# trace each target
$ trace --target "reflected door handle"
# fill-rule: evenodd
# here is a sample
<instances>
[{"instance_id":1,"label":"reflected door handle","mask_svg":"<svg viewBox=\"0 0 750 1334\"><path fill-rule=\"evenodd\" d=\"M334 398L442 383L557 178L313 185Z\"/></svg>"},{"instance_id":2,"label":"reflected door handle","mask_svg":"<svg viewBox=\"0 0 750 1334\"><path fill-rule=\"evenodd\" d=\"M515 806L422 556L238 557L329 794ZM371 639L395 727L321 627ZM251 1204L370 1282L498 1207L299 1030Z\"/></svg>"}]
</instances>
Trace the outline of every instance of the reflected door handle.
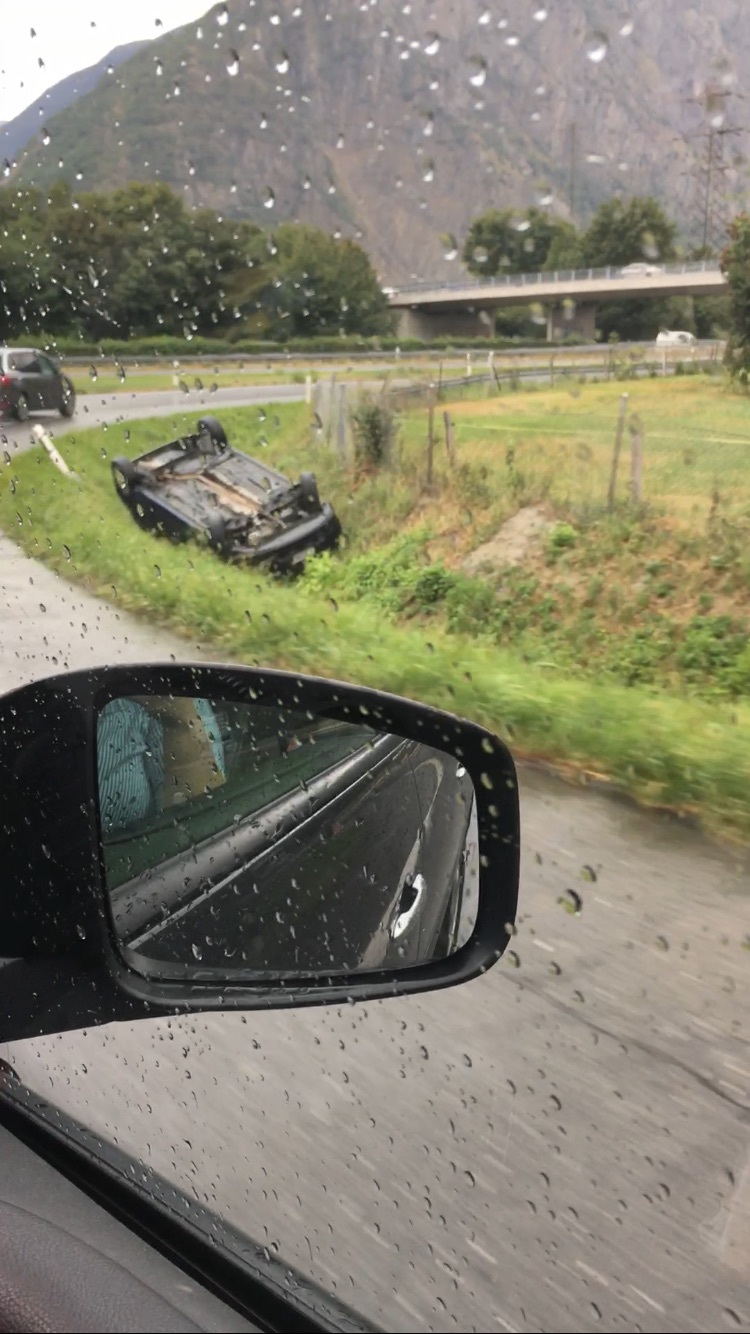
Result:
<instances>
[{"instance_id":1,"label":"reflected door handle","mask_svg":"<svg viewBox=\"0 0 750 1334\"><path fill-rule=\"evenodd\" d=\"M395 940L402 936L408 929L412 923L421 905L426 889L426 882L422 874L417 874L414 879L406 884L402 891L397 914L390 928L391 938Z\"/></svg>"}]
</instances>

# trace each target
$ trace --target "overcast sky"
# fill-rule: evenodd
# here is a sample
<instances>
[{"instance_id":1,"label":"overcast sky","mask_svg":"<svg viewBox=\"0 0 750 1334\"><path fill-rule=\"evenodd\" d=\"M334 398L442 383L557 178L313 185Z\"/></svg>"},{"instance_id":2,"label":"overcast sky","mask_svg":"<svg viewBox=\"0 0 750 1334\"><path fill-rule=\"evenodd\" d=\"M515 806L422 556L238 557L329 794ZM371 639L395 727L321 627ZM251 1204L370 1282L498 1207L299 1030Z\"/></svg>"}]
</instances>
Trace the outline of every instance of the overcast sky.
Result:
<instances>
[{"instance_id":1,"label":"overcast sky","mask_svg":"<svg viewBox=\"0 0 750 1334\"><path fill-rule=\"evenodd\" d=\"M28 0L28 4L3 0L0 4L0 123L13 118L59 80L98 61L115 47L135 40L153 37L198 18L212 7L211 0L75 0L75 4L67 4L62 0Z\"/></svg>"}]
</instances>

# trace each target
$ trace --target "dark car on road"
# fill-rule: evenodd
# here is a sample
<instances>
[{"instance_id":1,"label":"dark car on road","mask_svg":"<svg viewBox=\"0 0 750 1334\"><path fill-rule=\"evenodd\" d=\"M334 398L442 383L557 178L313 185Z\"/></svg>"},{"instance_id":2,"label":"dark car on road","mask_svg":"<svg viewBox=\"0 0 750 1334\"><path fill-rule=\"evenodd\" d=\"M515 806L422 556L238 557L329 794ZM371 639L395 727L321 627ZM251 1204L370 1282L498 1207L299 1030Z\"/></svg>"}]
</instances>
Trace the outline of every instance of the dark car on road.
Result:
<instances>
[{"instance_id":1,"label":"dark car on road","mask_svg":"<svg viewBox=\"0 0 750 1334\"><path fill-rule=\"evenodd\" d=\"M331 505L320 500L315 475L304 472L296 484L266 464L229 446L223 427L214 417L200 419L196 431L163 445L133 460L121 456L111 463L115 488L139 525L177 542L202 535L221 556L254 565L263 564L278 572L301 569L308 554L336 548L341 534L341 525Z\"/></svg>"},{"instance_id":2,"label":"dark car on road","mask_svg":"<svg viewBox=\"0 0 750 1334\"><path fill-rule=\"evenodd\" d=\"M230 967L258 974L293 968L308 973L406 966L453 953L471 907L472 857L477 857L473 784L453 755L367 727L289 713L282 724L277 710L254 707L250 727L246 705L222 720L227 776L223 786L104 834L104 855L115 928L122 944L152 970L183 968L186 960L210 971Z\"/></svg>"},{"instance_id":3,"label":"dark car on road","mask_svg":"<svg viewBox=\"0 0 750 1334\"><path fill-rule=\"evenodd\" d=\"M73 383L61 370L51 357L38 349L2 347L0 351L0 414L13 416L20 421L26 421L31 414L41 410L55 410L65 417L73 417L75 410L76 396Z\"/></svg>"}]
</instances>

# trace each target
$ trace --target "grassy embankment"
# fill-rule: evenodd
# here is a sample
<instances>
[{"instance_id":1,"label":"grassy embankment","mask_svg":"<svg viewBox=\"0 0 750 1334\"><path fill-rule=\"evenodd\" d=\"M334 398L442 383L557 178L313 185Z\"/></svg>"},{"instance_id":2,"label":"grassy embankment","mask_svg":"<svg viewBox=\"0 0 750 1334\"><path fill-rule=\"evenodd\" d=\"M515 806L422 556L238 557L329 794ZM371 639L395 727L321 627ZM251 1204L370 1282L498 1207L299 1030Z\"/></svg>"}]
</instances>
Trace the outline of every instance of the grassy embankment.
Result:
<instances>
[{"instance_id":1,"label":"grassy embankment","mask_svg":"<svg viewBox=\"0 0 750 1334\"><path fill-rule=\"evenodd\" d=\"M415 409L405 421L398 461L380 474L357 475L311 434L304 405L222 412L231 439L292 472L313 465L323 493L335 502L351 540L342 558L318 560L296 586L279 586L258 573L227 566L198 546L176 548L140 532L114 494L107 462L117 453L137 454L177 425L160 421L84 431L61 445L81 482L64 479L39 452L14 458L0 491L0 524L33 555L133 610L200 637L221 655L357 680L426 700L482 721L508 738L518 751L607 776L643 801L696 812L708 826L747 838L750 834L750 708L747 703L747 621L750 587L746 517L750 510L747 402L704 378L528 391L455 403L456 464L452 468L439 441L432 489L424 488L425 414ZM637 509L623 502L611 517L603 511L617 402L625 388L644 424L646 446L645 505ZM496 562L477 576L462 571L464 558L516 511L534 506L548 524L514 569Z\"/></svg>"}]
</instances>

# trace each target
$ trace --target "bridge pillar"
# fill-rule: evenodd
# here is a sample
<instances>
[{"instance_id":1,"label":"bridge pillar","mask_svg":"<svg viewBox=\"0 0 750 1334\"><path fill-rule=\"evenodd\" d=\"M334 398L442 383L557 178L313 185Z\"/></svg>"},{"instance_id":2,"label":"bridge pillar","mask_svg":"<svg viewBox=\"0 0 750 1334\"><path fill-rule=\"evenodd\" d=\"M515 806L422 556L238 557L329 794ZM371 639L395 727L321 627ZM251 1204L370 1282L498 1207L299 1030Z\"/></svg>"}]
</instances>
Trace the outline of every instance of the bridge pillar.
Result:
<instances>
[{"instance_id":1,"label":"bridge pillar","mask_svg":"<svg viewBox=\"0 0 750 1334\"><path fill-rule=\"evenodd\" d=\"M547 305L547 342L562 339L571 334L579 335L592 344L595 340L597 306L592 303L572 303L568 306L563 303Z\"/></svg>"},{"instance_id":2,"label":"bridge pillar","mask_svg":"<svg viewBox=\"0 0 750 1334\"><path fill-rule=\"evenodd\" d=\"M490 314L486 314L484 320L479 310L430 311L416 308L398 309L398 333L400 337L417 339L427 342L439 337L474 338L491 336L494 328L494 317Z\"/></svg>"}]
</instances>

